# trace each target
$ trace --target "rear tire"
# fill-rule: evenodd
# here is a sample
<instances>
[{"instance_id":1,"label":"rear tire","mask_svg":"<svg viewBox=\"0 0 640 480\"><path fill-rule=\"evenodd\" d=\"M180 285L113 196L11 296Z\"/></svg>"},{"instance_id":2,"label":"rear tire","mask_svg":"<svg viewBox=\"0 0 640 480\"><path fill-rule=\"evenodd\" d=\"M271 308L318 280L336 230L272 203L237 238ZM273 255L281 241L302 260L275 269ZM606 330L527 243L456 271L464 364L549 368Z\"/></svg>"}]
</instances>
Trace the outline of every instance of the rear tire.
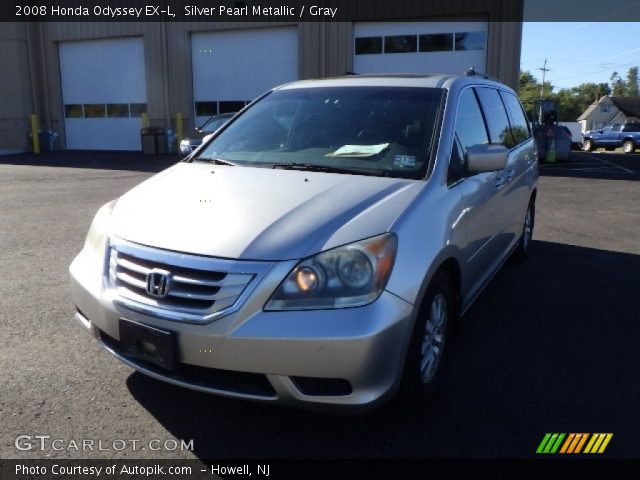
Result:
<instances>
[{"instance_id":1,"label":"rear tire","mask_svg":"<svg viewBox=\"0 0 640 480\"><path fill-rule=\"evenodd\" d=\"M623 144L623 152L627 154L634 153L636 147L634 141L632 140L626 140Z\"/></svg>"},{"instance_id":2,"label":"rear tire","mask_svg":"<svg viewBox=\"0 0 640 480\"><path fill-rule=\"evenodd\" d=\"M526 212L521 235L519 242L513 253L513 258L517 261L523 262L529 257L535 219L535 199L532 198Z\"/></svg>"},{"instance_id":3,"label":"rear tire","mask_svg":"<svg viewBox=\"0 0 640 480\"><path fill-rule=\"evenodd\" d=\"M592 140L589 139L585 139L583 143L583 150L589 152L593 150L593 144Z\"/></svg>"},{"instance_id":4,"label":"rear tire","mask_svg":"<svg viewBox=\"0 0 640 480\"><path fill-rule=\"evenodd\" d=\"M400 390L400 399L404 404L417 408L422 408L433 395L437 389L450 345L451 334L457 319L457 309L454 302L456 297L449 275L443 270L439 270L432 279L419 310L415 323L405 362L402 383Z\"/></svg>"}]
</instances>

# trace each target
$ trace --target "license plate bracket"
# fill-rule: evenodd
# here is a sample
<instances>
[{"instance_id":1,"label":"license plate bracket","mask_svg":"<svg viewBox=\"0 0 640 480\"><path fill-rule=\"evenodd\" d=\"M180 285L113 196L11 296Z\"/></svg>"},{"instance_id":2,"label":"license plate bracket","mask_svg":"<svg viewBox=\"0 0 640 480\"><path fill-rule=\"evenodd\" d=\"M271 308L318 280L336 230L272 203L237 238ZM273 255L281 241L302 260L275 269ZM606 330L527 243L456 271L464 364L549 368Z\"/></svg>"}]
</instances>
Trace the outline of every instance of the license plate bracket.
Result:
<instances>
[{"instance_id":1,"label":"license plate bracket","mask_svg":"<svg viewBox=\"0 0 640 480\"><path fill-rule=\"evenodd\" d=\"M176 358L176 336L174 332L166 331L140 323L125 319L119 319L120 346L122 351L125 355L145 361L168 370L175 370Z\"/></svg>"}]
</instances>

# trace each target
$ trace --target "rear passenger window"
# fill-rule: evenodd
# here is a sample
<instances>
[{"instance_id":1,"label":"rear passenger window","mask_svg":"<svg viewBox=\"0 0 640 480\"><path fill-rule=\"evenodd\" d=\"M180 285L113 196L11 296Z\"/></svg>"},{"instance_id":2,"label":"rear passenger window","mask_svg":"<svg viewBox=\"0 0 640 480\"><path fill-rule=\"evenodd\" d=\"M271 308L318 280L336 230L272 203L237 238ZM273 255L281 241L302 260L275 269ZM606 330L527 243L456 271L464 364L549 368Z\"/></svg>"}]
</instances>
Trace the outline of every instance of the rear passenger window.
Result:
<instances>
[{"instance_id":1,"label":"rear passenger window","mask_svg":"<svg viewBox=\"0 0 640 480\"><path fill-rule=\"evenodd\" d=\"M458 179L464 174L465 168L465 155L469 147L476 144L485 144L489 143L484 121L480 108L473 90L469 88L463 91L459 98L456 116L454 135L454 140L450 162L449 180L454 181Z\"/></svg>"},{"instance_id":2,"label":"rear passenger window","mask_svg":"<svg viewBox=\"0 0 640 480\"><path fill-rule=\"evenodd\" d=\"M517 98L512 94L507 92L501 91L500 94L502 97L507 108L511 124L511 130L514 142L517 145L525 141L531 137L529 126L529 124L522 108Z\"/></svg>"},{"instance_id":3,"label":"rear passenger window","mask_svg":"<svg viewBox=\"0 0 640 480\"><path fill-rule=\"evenodd\" d=\"M508 117L503 103L497 90L492 88L483 87L477 89L478 94L485 116L489 130L490 140L492 144L501 144L512 149L515 145L510 128Z\"/></svg>"}]
</instances>

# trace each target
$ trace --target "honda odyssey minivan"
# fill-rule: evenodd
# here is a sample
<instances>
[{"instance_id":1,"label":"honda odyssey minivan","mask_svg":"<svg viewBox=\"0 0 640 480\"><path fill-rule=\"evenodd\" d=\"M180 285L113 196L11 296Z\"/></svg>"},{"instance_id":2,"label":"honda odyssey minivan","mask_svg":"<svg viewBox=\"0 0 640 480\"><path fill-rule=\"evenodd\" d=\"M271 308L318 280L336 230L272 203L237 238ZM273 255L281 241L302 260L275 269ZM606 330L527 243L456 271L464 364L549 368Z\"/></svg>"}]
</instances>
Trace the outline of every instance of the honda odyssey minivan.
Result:
<instances>
[{"instance_id":1,"label":"honda odyssey minivan","mask_svg":"<svg viewBox=\"0 0 640 480\"><path fill-rule=\"evenodd\" d=\"M538 177L537 155L528 120L514 92L504 84L472 73L464 76L360 76L296 82L273 89L250 104L183 161L154 176L99 209L91 225L83 248L69 268L77 321L111 354L144 374L180 386L217 395L311 408L372 409L398 393L417 404L434 392L450 347L452 331L457 321L510 256L527 257L531 245Z\"/></svg>"}]
</instances>

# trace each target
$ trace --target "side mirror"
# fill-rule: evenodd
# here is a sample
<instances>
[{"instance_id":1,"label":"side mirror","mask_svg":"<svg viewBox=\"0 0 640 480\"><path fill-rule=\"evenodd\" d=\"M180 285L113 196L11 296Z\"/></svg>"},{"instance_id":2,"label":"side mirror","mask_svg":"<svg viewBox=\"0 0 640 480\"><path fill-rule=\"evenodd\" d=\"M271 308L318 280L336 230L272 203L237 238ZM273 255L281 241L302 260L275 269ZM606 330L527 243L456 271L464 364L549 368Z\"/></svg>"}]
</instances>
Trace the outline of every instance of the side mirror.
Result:
<instances>
[{"instance_id":1,"label":"side mirror","mask_svg":"<svg viewBox=\"0 0 640 480\"><path fill-rule=\"evenodd\" d=\"M466 154L467 160L467 170L472 173L490 172L495 171L502 170L506 167L509 151L504 145L477 144L469 147Z\"/></svg>"}]
</instances>

